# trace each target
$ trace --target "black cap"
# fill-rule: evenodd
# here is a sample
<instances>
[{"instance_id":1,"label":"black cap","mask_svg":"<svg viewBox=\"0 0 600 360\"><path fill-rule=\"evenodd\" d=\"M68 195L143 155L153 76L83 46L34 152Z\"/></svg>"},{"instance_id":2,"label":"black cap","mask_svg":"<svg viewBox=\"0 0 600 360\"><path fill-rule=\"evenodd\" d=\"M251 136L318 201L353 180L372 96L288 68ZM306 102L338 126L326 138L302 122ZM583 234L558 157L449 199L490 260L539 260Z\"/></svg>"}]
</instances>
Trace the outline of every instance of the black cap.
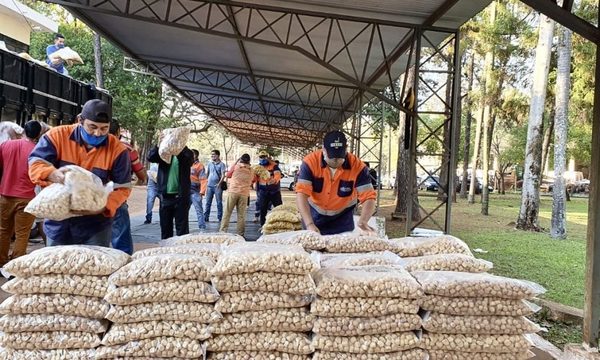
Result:
<instances>
[{"instance_id":1,"label":"black cap","mask_svg":"<svg viewBox=\"0 0 600 360\"><path fill-rule=\"evenodd\" d=\"M346 154L346 150L347 142L346 136L340 131L331 131L325 135L323 142L323 146L327 153L327 157L331 159L336 158L345 158Z\"/></svg>"},{"instance_id":2,"label":"black cap","mask_svg":"<svg viewBox=\"0 0 600 360\"><path fill-rule=\"evenodd\" d=\"M98 99L94 99L86 102L83 107L80 115L83 120L90 120L95 122L106 123L110 123L112 116L112 110L110 105L103 101Z\"/></svg>"}]
</instances>

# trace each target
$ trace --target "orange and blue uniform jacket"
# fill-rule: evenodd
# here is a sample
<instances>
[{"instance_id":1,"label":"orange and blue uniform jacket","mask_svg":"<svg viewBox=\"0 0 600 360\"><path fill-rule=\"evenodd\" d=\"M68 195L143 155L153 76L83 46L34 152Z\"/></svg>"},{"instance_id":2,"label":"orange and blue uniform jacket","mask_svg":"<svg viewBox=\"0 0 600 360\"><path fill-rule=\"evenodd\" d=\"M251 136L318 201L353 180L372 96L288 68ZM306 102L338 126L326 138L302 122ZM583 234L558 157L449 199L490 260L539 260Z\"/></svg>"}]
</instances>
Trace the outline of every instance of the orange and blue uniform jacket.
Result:
<instances>
[{"instance_id":1,"label":"orange and blue uniform jacket","mask_svg":"<svg viewBox=\"0 0 600 360\"><path fill-rule=\"evenodd\" d=\"M261 179L257 177L255 179L258 184L257 190L262 192L273 193L280 192L280 188L281 172L278 165L274 162L269 160L269 164L263 167L271 174L270 179L266 180ZM271 184L267 183L270 181L274 182Z\"/></svg>"},{"instance_id":2,"label":"orange and blue uniform jacket","mask_svg":"<svg viewBox=\"0 0 600 360\"><path fill-rule=\"evenodd\" d=\"M191 185L190 189L191 193L199 193L203 196L206 190L207 182L206 172L204 166L200 161L196 160L193 164L190 171L190 177Z\"/></svg>"},{"instance_id":3,"label":"orange and blue uniform jacket","mask_svg":"<svg viewBox=\"0 0 600 360\"><path fill-rule=\"evenodd\" d=\"M45 220L45 230L48 237L54 240L67 239L76 233L78 237L91 236L111 226L116 210L127 200L131 191L131 162L129 153L124 145L114 136L108 135L106 140L99 146L88 151L79 131L79 124L56 127L47 132L40 140L29 157L29 176L33 182L42 186L46 186L50 184L46 179L54 170L67 165L77 165L90 171L99 177L105 185L109 180L114 182L114 191L109 194L105 212L99 215L95 215L75 217L61 221Z\"/></svg>"},{"instance_id":4,"label":"orange and blue uniform jacket","mask_svg":"<svg viewBox=\"0 0 600 360\"><path fill-rule=\"evenodd\" d=\"M313 221L322 234L335 234L354 230L353 211L358 202L362 203L371 199L376 199L376 193L373 187L366 167L362 161L352 154L348 153L342 166L338 168L332 178L331 172L324 159L323 151L319 150L307 155L302 162L296 186L296 192L307 195Z\"/></svg>"}]
</instances>

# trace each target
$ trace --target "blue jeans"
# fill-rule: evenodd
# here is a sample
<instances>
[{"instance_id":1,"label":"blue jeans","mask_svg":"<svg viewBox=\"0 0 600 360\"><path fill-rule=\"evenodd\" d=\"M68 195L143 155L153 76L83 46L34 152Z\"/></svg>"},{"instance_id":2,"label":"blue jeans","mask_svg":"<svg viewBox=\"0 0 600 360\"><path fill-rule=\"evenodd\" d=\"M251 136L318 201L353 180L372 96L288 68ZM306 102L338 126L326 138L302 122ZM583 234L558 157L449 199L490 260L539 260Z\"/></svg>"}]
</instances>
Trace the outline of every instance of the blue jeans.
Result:
<instances>
[{"instance_id":1,"label":"blue jeans","mask_svg":"<svg viewBox=\"0 0 600 360\"><path fill-rule=\"evenodd\" d=\"M204 220L209 221L210 214L212 205L213 195L216 199L217 205L217 216L219 223L222 219L223 213L223 191L220 187L214 186L208 186L206 193L206 207L204 213Z\"/></svg>"},{"instance_id":2,"label":"blue jeans","mask_svg":"<svg viewBox=\"0 0 600 360\"><path fill-rule=\"evenodd\" d=\"M158 191L156 183L152 184L151 185L150 181L147 187L147 197L146 216L146 220L150 222L151 222L152 218L152 210L154 206L155 200L155 199L159 198Z\"/></svg>"},{"instance_id":3,"label":"blue jeans","mask_svg":"<svg viewBox=\"0 0 600 360\"><path fill-rule=\"evenodd\" d=\"M111 243L113 248L120 250L130 255L133 254L133 243L131 231L130 217L128 211L128 207L127 203L125 203L117 209L115 216L113 219L112 232L112 239Z\"/></svg>"},{"instance_id":4,"label":"blue jeans","mask_svg":"<svg viewBox=\"0 0 600 360\"><path fill-rule=\"evenodd\" d=\"M195 191L190 194L191 200L192 203L195 209L198 221L198 225L199 229L206 229L206 226L204 216L202 201L202 195L198 192Z\"/></svg>"},{"instance_id":5,"label":"blue jeans","mask_svg":"<svg viewBox=\"0 0 600 360\"><path fill-rule=\"evenodd\" d=\"M100 231L94 234L89 237L77 237L79 238L70 237L66 240L57 240L47 237L47 246L73 245L92 245L105 247L109 247L111 242L111 226L107 226L107 227Z\"/></svg>"}]
</instances>

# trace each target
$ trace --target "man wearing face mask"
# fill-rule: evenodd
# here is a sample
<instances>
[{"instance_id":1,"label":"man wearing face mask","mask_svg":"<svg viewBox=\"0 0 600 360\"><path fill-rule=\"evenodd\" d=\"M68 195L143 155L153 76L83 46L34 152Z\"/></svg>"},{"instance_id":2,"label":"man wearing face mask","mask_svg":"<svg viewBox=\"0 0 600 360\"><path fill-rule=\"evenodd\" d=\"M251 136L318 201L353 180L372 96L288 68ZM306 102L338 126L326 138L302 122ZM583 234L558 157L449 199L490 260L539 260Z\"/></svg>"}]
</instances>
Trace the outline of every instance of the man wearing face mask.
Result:
<instances>
[{"instance_id":1,"label":"man wearing face mask","mask_svg":"<svg viewBox=\"0 0 600 360\"><path fill-rule=\"evenodd\" d=\"M50 55L59 50L65 47L65 39L63 35L57 32L54 37L54 44L48 45L46 50L47 56L46 62L50 67L54 69L61 74L68 75L68 74L64 65L64 61L61 59L55 59L51 60Z\"/></svg>"},{"instance_id":2,"label":"man wearing face mask","mask_svg":"<svg viewBox=\"0 0 600 360\"><path fill-rule=\"evenodd\" d=\"M297 198L297 205L305 225L306 229L319 232L324 235L346 232L354 230L353 211L359 201L363 205L358 225L363 232L374 234L375 230L367 224L374 212L376 204L376 193L372 185L367 168L363 162L354 155L346 151L347 143L345 135L339 131L332 131L325 135L322 149L309 154L303 159L296 186Z\"/></svg>"},{"instance_id":3,"label":"man wearing face mask","mask_svg":"<svg viewBox=\"0 0 600 360\"><path fill-rule=\"evenodd\" d=\"M112 113L110 105L98 99L85 102L76 124L56 127L47 132L40 140L29 157L29 176L34 183L44 186L54 183L63 183L65 178L65 165L77 165L97 175L105 183L113 181L115 190L109 194L105 208L96 212L78 211L79 216L60 221L45 220L44 225L48 246L82 244L110 247L112 234L112 221L118 208L127 200L131 191L131 161L127 149L115 136L109 135L109 130Z\"/></svg>"}]
</instances>

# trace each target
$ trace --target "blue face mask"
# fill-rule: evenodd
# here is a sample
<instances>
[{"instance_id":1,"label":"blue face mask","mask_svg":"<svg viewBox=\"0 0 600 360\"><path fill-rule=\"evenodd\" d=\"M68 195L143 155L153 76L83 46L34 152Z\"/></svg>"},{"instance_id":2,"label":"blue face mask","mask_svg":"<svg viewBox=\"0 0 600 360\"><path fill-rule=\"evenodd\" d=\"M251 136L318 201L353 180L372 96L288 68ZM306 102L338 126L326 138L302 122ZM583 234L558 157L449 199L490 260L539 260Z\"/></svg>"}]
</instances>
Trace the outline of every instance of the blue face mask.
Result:
<instances>
[{"instance_id":1,"label":"blue face mask","mask_svg":"<svg viewBox=\"0 0 600 360\"><path fill-rule=\"evenodd\" d=\"M107 135L98 136L89 134L86 132L82 125L80 127L80 133L84 141L91 146L96 147L100 145L107 139Z\"/></svg>"},{"instance_id":2,"label":"blue face mask","mask_svg":"<svg viewBox=\"0 0 600 360\"><path fill-rule=\"evenodd\" d=\"M65 47L65 45L63 44L59 44L58 43L57 48L61 49Z\"/></svg>"},{"instance_id":3,"label":"blue face mask","mask_svg":"<svg viewBox=\"0 0 600 360\"><path fill-rule=\"evenodd\" d=\"M264 166L269 164L269 160L265 158L266 159L260 159L259 162L260 165Z\"/></svg>"}]
</instances>

